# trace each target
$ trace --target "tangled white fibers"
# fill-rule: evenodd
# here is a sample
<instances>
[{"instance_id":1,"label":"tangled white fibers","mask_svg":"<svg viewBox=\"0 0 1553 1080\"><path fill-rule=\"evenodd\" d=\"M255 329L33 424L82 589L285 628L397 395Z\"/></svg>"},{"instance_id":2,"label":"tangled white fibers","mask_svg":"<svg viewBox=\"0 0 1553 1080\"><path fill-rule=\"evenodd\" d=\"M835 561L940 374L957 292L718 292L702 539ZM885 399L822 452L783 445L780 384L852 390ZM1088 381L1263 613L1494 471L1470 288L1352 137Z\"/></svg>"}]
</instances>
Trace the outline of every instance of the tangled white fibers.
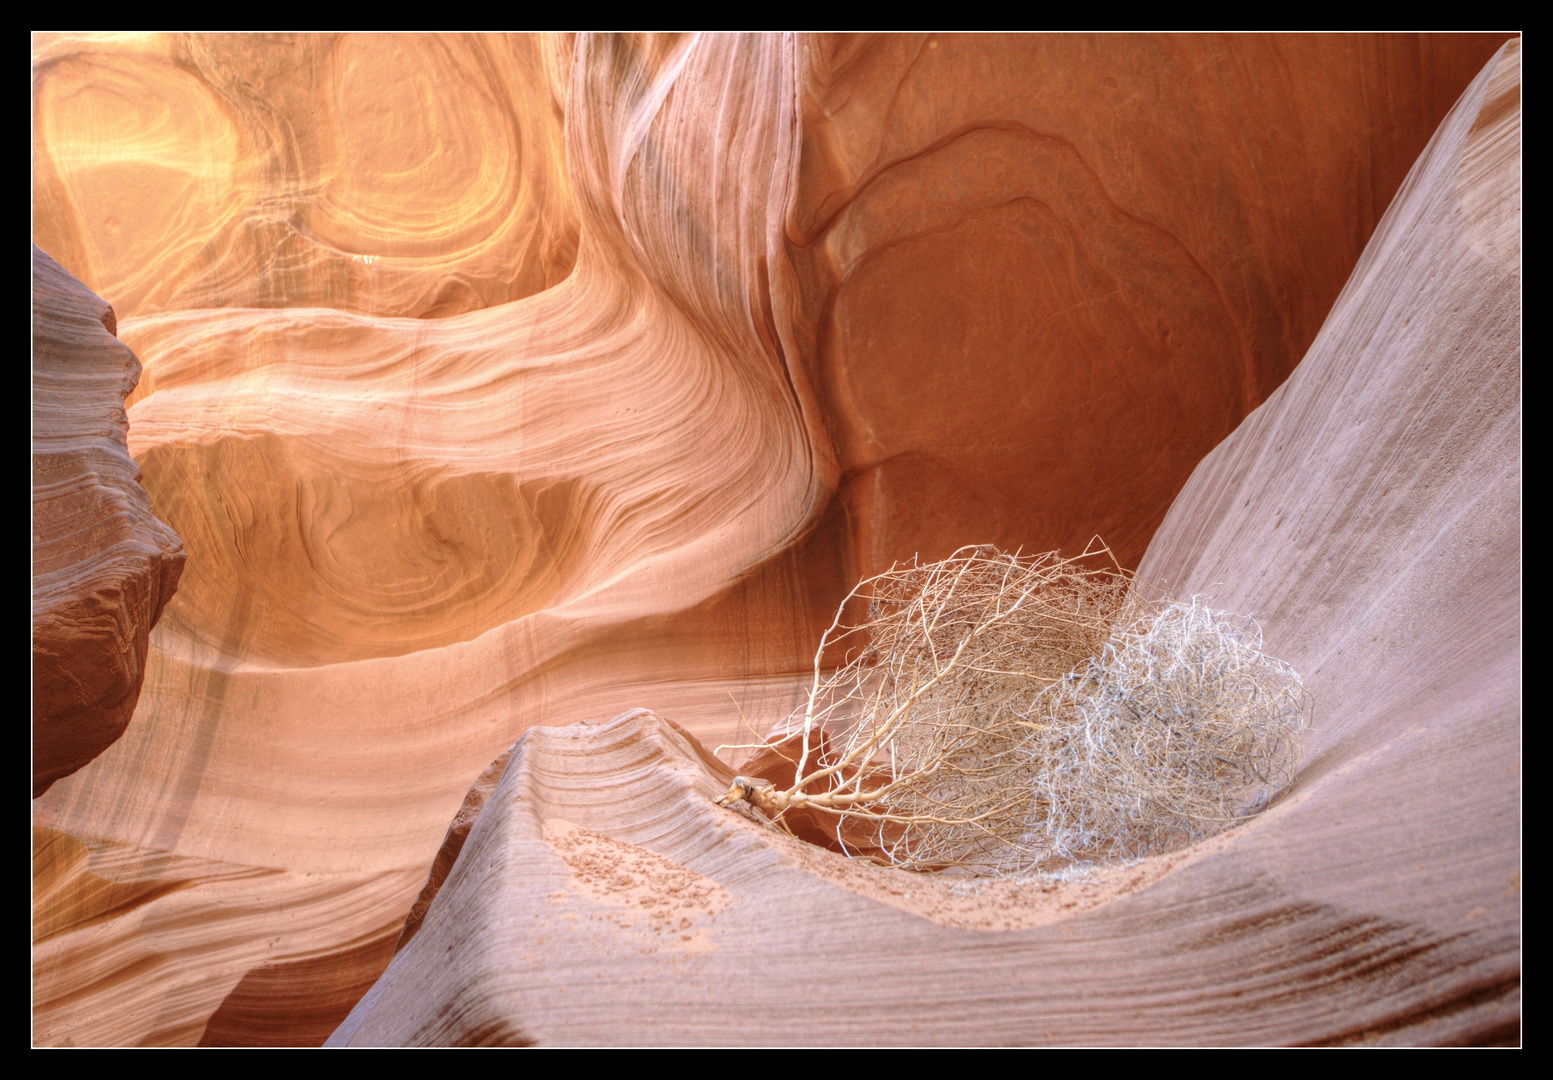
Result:
<instances>
[{"instance_id":1,"label":"tangled white fibers","mask_svg":"<svg viewBox=\"0 0 1553 1080\"><path fill-rule=\"evenodd\" d=\"M964 548L941 562L896 568L861 583L847 599L868 598L868 617L843 627L844 604L822 641L806 706L754 749L793 763L790 787L740 775L719 802L752 806L779 827L795 813L819 821L847 854L902 868L1008 876L1130 859L1183 847L1262 809L1294 778L1311 709L1297 672L1265 654L1255 622L1160 597L1117 569L1094 566L1103 546L1066 560L1055 553L1023 558L986 547ZM843 663L826 673L821 657L851 643Z\"/></svg>"}]
</instances>

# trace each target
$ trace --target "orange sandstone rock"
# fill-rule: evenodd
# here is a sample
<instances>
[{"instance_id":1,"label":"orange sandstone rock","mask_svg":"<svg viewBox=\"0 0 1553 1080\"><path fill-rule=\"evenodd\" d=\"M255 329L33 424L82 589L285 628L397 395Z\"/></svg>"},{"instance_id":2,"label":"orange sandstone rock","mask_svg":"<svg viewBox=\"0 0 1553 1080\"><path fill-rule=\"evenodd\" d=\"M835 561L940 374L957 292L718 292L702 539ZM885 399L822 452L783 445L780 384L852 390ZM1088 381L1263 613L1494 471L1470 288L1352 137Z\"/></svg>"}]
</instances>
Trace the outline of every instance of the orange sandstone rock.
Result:
<instances>
[{"instance_id":1,"label":"orange sandstone rock","mask_svg":"<svg viewBox=\"0 0 1553 1080\"><path fill-rule=\"evenodd\" d=\"M570 164L582 220L576 268L562 284L521 301L439 320L377 318L318 309L178 311L126 319L124 334L151 358L152 386L133 406L136 457L192 552L185 589L160 626L145 689L146 730L89 774L38 801L38 824L88 847L76 874L106 875L97 852L108 851L119 884L143 883L150 900L115 915L93 908L89 890L55 889L68 910L47 909L56 933L34 949L40 1042L194 1042L219 1010L218 1041L269 1040L291 1015L296 1039L310 1038L343 982L363 993L382 969L371 943L393 943L471 777L558 702L584 717L648 688L665 710L736 742L741 707L755 720L788 710L810 645L809 621L828 617L829 595L799 620L808 589L840 587L841 577L800 577L793 552L836 531L808 390L773 328L771 279L779 280L781 220L793 160L795 44L783 38L581 39L569 69ZM169 857L209 873L195 885L158 894ZM316 1009L291 979L337 958ZM146 934L166 917L188 934ZM136 964L158 975L125 980ZM244 982L259 967L282 974ZM266 998L255 986L292 986Z\"/></svg>"},{"instance_id":2,"label":"orange sandstone rock","mask_svg":"<svg viewBox=\"0 0 1553 1080\"><path fill-rule=\"evenodd\" d=\"M140 362L115 336L115 311L60 267L35 244L32 250L32 703L33 797L90 761L124 733L140 695L150 633L177 587L185 558L178 536L155 515L127 449L124 401L140 374Z\"/></svg>"},{"instance_id":3,"label":"orange sandstone rock","mask_svg":"<svg viewBox=\"0 0 1553 1080\"><path fill-rule=\"evenodd\" d=\"M711 804L726 782L678 731L641 710L604 724L532 729L518 742L419 932L331 1038L331 1045L636 1044L987 1044L1516 1043L1520 1036L1519 441L1520 437L1519 40L1491 60L1432 138L1299 369L1197 468L1144 557L1142 575L1261 618L1270 650L1301 668L1318 707L1308 760L1291 792L1262 815L1195 847L1082 879L990 883L872 868L759 827ZM577 859L577 833L611 858Z\"/></svg>"},{"instance_id":4,"label":"orange sandstone rock","mask_svg":"<svg viewBox=\"0 0 1553 1080\"><path fill-rule=\"evenodd\" d=\"M190 547L188 578L152 638L140 716L123 741L39 800L34 986L36 1040L45 1043L314 1042L381 973L472 780L523 732L650 706L711 746L741 742L795 705L820 631L861 569L937 545L1064 546L1101 531L1138 554L1195 462L1281 381L1308 343L1409 162L1496 43L1473 39L958 39L954 40L691 36L543 39L35 38L35 216L106 295L125 297L123 334L148 365L131 405L131 445L159 507ZM616 842L644 849L631 883L663 871L701 899L689 920L731 918L752 887L647 832L615 832L616 773L570 763L556 783L576 783L543 844L579 881ZM1239 923L1192 923L1158 948L1228 933L1225 958L1250 956L1284 915L1276 889ZM527 912L528 893L455 892L455 867L396 963L424 952L443 903L490 906L494 925ZM458 1039L562 1038L502 1004ZM1232 911L1242 877L1218 893L1188 879L1169 902ZM696 773L696 758L646 755L632 784ZM426 979L484 978L472 937ZM1410 929L1374 935L1342 913L1309 925L1392 948ZM1323 1029L1294 1010L1259 1028L1269 1041ZM1507 229L1492 199L1475 211L1503 247ZM1145 925L1118 904L1100 938ZM1070 1038L1108 1038L1103 1017L1065 1028ZM1224 1023L1205 1021L1179 1037L1233 1039ZM648 913L628 941L656 940L659 916ZM989 1003L960 1037L997 1028ZM1205 967L1185 985L1212 989L1221 969ZM961 982L974 1001L1011 1000Z\"/></svg>"},{"instance_id":5,"label":"orange sandstone rock","mask_svg":"<svg viewBox=\"0 0 1553 1080\"><path fill-rule=\"evenodd\" d=\"M392 316L441 317L533 295L564 279L576 258L577 216L565 170L561 128L564 75L534 35L252 34L36 34L33 39L33 237L127 318L158 311L216 308L320 307Z\"/></svg>"},{"instance_id":6,"label":"orange sandstone rock","mask_svg":"<svg viewBox=\"0 0 1553 1080\"><path fill-rule=\"evenodd\" d=\"M1098 533L1133 567L1195 464L1288 375L1310 344L1400 182L1455 99L1504 40L1504 35L932 35L825 35L804 48L803 161L788 236L803 303L793 331L821 392L843 477L859 578L914 555L938 560L968 541L1030 551L1079 550Z\"/></svg>"}]
</instances>

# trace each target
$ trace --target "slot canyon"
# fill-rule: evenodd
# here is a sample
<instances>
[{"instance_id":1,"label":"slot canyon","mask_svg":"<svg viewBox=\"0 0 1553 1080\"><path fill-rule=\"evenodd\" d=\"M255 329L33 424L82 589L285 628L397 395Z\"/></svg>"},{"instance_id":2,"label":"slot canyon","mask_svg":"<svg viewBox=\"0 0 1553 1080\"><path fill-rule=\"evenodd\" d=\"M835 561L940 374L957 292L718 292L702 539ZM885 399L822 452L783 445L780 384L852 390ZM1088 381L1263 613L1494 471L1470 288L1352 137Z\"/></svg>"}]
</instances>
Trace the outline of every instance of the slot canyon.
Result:
<instances>
[{"instance_id":1,"label":"slot canyon","mask_svg":"<svg viewBox=\"0 0 1553 1080\"><path fill-rule=\"evenodd\" d=\"M749 34L32 34L33 1046L904 1045L1519 1045L1521 1037L1521 43L1518 35ZM873 866L749 821L715 803L758 741L803 705L836 607L861 578L972 545L1076 555L1098 535L1137 579L1258 620L1269 652L1299 669L1315 710L1297 777L1265 811L1208 840L1084 876L980 881Z\"/></svg>"}]
</instances>

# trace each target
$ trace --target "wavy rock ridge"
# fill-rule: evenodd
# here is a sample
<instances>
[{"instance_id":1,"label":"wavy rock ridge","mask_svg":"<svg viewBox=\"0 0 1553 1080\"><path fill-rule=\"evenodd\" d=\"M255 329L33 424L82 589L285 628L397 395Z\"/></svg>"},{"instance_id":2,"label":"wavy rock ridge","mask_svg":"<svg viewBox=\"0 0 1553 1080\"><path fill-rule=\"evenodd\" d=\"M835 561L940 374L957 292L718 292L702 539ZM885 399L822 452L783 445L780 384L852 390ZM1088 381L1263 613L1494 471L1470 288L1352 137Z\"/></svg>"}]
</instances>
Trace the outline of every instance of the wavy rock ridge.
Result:
<instances>
[{"instance_id":1,"label":"wavy rock ridge","mask_svg":"<svg viewBox=\"0 0 1553 1080\"><path fill-rule=\"evenodd\" d=\"M230 307L328 307L351 312L418 317L457 314L537 293L565 278L576 256L577 219L563 165L560 106L542 44L531 36L50 34L33 36L35 239L99 292L113 297L121 318L161 311Z\"/></svg>"},{"instance_id":2,"label":"wavy rock ridge","mask_svg":"<svg viewBox=\"0 0 1553 1080\"><path fill-rule=\"evenodd\" d=\"M1501 40L698 37L263 40L142 36L34 39L36 217L82 280L126 303L122 332L148 366L131 406L131 446L158 506L188 544L189 573L153 638L140 711L124 740L35 804L35 1038L48 1043L320 1042L383 969L471 778L524 731L648 705L714 747L787 712L836 601L860 571L971 539L1049 549L1106 531L1134 561L1200 457L1279 384L1311 341L1397 185L1447 109ZM609 848L608 823L570 809L551 830L555 845ZM167 176L186 186L168 237L116 235L151 222ZM648 848L728 891L696 902L731 919L741 889L673 851ZM108 84L135 123L89 103ZM473 80L489 93L440 96Z\"/></svg>"},{"instance_id":3,"label":"wavy rock ridge","mask_svg":"<svg viewBox=\"0 0 1553 1080\"><path fill-rule=\"evenodd\" d=\"M126 444L124 400L136 383L141 363L115 336L115 312L34 245L32 251L32 734L34 798L96 756L124 732L139 699L148 651L148 636L177 587L186 558L178 536L154 514Z\"/></svg>"},{"instance_id":4,"label":"wavy rock ridge","mask_svg":"<svg viewBox=\"0 0 1553 1080\"><path fill-rule=\"evenodd\" d=\"M417 934L331 1039L331 1045L921 1043L1447 1043L1519 1041L1520 952L1519 731L1519 42L1509 43L1467 91L1412 172L1299 370L1199 465L1150 547L1141 574L1262 616L1269 643L1304 671L1320 710L1309 757L1293 793L1260 817L1204 844L1081 881L971 883L864 866L759 828L711 804L733 774L697 758L690 740L650 713L627 713L604 725L533 729L515 744Z\"/></svg>"}]
</instances>

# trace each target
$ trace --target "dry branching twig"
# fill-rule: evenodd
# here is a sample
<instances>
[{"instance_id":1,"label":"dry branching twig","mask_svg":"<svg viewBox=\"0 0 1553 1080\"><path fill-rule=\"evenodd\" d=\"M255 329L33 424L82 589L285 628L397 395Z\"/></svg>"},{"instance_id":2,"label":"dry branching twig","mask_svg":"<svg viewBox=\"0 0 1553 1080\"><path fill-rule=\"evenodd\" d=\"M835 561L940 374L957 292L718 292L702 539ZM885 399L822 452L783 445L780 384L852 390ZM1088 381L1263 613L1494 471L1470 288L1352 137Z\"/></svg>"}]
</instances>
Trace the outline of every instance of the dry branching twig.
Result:
<instances>
[{"instance_id":1,"label":"dry branching twig","mask_svg":"<svg viewBox=\"0 0 1553 1080\"><path fill-rule=\"evenodd\" d=\"M896 568L861 583L849 596L869 598L869 616L857 626L842 626L840 611L822 640L807 706L763 746L795 761L791 787L739 776L720 803L748 802L777 821L798 810L830 820L840 849L906 869L1006 875L1153 854L1202 838L1263 806L1292 779L1309 707L1298 677L1288 666L1265 656L1254 622L1147 596L1117 568L1095 565L1110 549L1094 546L1080 556L1019 558L988 547L964 548L942 562ZM819 661L834 645L855 642L841 667L824 675Z\"/></svg>"}]
</instances>

